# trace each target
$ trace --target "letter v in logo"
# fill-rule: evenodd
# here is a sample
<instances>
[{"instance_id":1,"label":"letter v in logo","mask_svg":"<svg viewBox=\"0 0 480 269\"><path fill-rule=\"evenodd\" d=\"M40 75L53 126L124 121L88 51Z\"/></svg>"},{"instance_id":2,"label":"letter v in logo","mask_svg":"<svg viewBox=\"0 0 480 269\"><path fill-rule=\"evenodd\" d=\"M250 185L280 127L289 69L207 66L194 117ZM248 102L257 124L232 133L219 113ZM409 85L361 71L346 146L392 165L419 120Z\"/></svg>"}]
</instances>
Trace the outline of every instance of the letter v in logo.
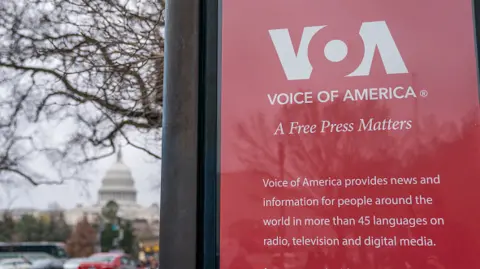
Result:
<instances>
[{"instance_id":1,"label":"letter v in logo","mask_svg":"<svg viewBox=\"0 0 480 269\"><path fill-rule=\"evenodd\" d=\"M308 56L308 48L311 40L317 32L327 26L313 26L309 27L305 27L303 31L299 47L296 54L288 29L279 29L269 30L269 33L286 76L288 80L300 80L309 79L313 69Z\"/></svg>"}]
</instances>

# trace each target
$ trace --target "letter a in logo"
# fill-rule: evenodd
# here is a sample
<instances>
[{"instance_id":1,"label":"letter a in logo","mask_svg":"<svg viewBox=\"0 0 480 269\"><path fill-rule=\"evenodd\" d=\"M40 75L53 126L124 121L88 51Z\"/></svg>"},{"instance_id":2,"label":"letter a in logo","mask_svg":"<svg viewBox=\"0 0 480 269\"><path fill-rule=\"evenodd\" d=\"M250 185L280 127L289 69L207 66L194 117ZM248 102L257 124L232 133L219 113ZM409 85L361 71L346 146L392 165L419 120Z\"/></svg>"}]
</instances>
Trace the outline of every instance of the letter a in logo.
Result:
<instances>
[{"instance_id":1,"label":"letter a in logo","mask_svg":"<svg viewBox=\"0 0 480 269\"><path fill-rule=\"evenodd\" d=\"M361 62L354 71L346 76L350 77L359 76L368 76L370 73L376 48L377 48L384 67L387 74L400 74L409 73L391 33L385 21L363 22L359 32L364 44L364 55ZM288 80L302 80L309 79L313 70L308 53L309 45L313 37L322 29L327 25L317 26L304 27L297 53L295 50L288 29L279 29L269 30L269 33L286 76ZM344 59L348 52L347 44L340 40L331 40L325 47L324 52L327 59L333 62L338 62Z\"/></svg>"}]
</instances>

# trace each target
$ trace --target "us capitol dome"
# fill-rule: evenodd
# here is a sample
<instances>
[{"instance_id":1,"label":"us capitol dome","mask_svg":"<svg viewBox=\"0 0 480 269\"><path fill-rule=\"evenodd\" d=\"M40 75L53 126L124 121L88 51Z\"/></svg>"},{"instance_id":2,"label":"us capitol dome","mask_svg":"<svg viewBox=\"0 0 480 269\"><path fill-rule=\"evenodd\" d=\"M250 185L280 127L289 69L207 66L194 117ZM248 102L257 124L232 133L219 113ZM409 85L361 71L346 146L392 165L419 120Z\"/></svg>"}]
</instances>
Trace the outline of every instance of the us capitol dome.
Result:
<instances>
[{"instance_id":1,"label":"us capitol dome","mask_svg":"<svg viewBox=\"0 0 480 269\"><path fill-rule=\"evenodd\" d=\"M123 161L121 149L118 153L116 162L107 170L103 178L101 186L98 192L98 200L94 205L88 206L77 205L77 207L64 211L65 217L67 223L74 225L82 218L86 215L89 221L94 221L99 215L102 209L109 201L113 201L117 203L119 207L118 215L124 219L135 220L145 220L150 223L159 221L159 207L156 203L148 207L137 204L137 190L135 187L135 182L130 169Z\"/></svg>"},{"instance_id":2,"label":"us capitol dome","mask_svg":"<svg viewBox=\"0 0 480 269\"><path fill-rule=\"evenodd\" d=\"M103 179L101 187L98 192L98 205L102 207L110 201L114 201L121 207L138 207L137 200L137 192L131 171L124 163L122 159L122 155L121 151L119 151L116 162L107 171Z\"/></svg>"}]
</instances>

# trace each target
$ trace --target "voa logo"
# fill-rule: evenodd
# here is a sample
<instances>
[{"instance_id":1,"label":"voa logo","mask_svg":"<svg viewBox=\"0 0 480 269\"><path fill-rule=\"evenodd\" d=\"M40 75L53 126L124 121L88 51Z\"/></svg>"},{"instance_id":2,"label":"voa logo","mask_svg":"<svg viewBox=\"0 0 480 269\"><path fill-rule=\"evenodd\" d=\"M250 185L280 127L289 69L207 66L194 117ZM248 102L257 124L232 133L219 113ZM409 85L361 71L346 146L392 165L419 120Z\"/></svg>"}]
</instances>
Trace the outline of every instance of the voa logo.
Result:
<instances>
[{"instance_id":1,"label":"voa logo","mask_svg":"<svg viewBox=\"0 0 480 269\"><path fill-rule=\"evenodd\" d=\"M364 42L364 54L362 60L356 69L351 73L346 75L347 77L364 76L369 76L375 52L377 48L387 74L400 74L409 73L391 33L385 21L363 22L358 33ZM297 53L295 51L290 34L288 29L278 29L268 30L273 43L286 76L288 80L304 80L309 79L313 70L308 54L310 42L315 35L328 25L304 27ZM325 45L324 52L326 59L332 62L339 62L345 59L348 53L348 48L345 42L341 40L331 40Z\"/></svg>"}]
</instances>

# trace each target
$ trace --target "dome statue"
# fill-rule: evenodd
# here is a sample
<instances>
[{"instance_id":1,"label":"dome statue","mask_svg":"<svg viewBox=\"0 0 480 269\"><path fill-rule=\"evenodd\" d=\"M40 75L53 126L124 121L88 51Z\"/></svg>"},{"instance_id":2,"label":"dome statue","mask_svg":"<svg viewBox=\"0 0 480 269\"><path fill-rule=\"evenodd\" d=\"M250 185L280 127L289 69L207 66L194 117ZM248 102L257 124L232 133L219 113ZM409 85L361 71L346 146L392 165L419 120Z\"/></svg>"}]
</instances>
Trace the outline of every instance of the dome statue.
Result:
<instances>
[{"instance_id":1,"label":"dome statue","mask_svg":"<svg viewBox=\"0 0 480 269\"><path fill-rule=\"evenodd\" d=\"M137 206L137 192L132 174L130 168L124 164L122 157L122 153L121 148L117 154L117 159L115 163L108 169L102 181L102 184L99 190L98 195L99 200L98 202L100 206L104 206L106 204L111 201L115 201L118 205L122 207L127 206Z\"/></svg>"}]
</instances>

